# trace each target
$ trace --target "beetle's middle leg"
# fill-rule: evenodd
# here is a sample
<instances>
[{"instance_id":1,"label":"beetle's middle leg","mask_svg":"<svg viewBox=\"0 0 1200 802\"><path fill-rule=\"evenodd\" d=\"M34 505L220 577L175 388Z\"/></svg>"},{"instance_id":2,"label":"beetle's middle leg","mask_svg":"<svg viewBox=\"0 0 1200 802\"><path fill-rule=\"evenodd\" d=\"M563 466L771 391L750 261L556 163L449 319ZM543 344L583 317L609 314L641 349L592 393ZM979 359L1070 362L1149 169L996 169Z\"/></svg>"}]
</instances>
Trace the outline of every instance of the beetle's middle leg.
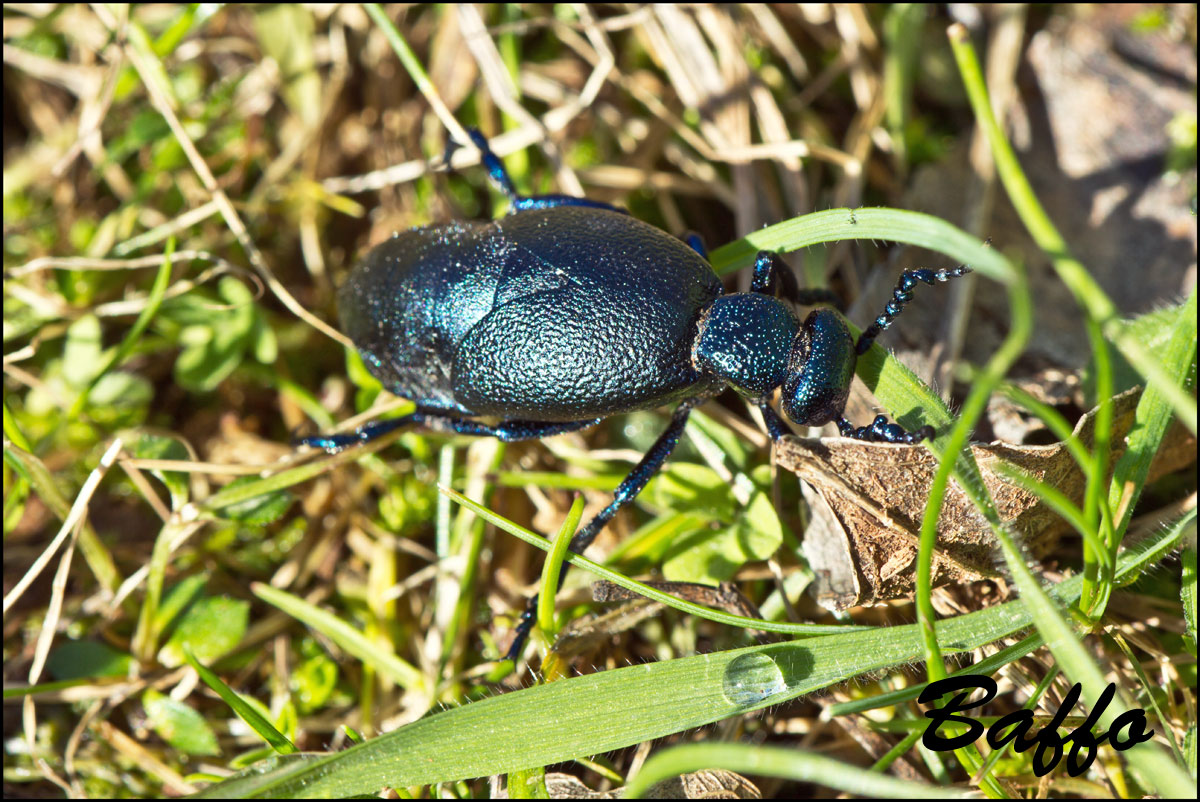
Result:
<instances>
[{"instance_id":1,"label":"beetle's middle leg","mask_svg":"<svg viewBox=\"0 0 1200 802\"><path fill-rule=\"evenodd\" d=\"M770 405L766 399L756 402L756 406L760 409L764 423L769 435L773 441L779 441L782 437L792 434L790 429L780 416Z\"/></svg>"},{"instance_id":2,"label":"beetle's middle leg","mask_svg":"<svg viewBox=\"0 0 1200 802\"><path fill-rule=\"evenodd\" d=\"M517 190L500 158L493 153L487 140L478 129L468 128L467 131L473 143L480 151L482 161L496 187L511 201L510 212L538 209L560 206L578 206L596 208L625 213L625 210L607 203L572 196L557 194L523 196Z\"/></svg>"},{"instance_id":3,"label":"beetle's middle leg","mask_svg":"<svg viewBox=\"0 0 1200 802\"><path fill-rule=\"evenodd\" d=\"M622 507L634 500L650 480L660 469L677 444L691 411L703 399L689 399L677 407L668 426L642 458L615 490L613 501L594 517L574 535L569 546L571 551L581 554Z\"/></svg>"},{"instance_id":4,"label":"beetle's middle leg","mask_svg":"<svg viewBox=\"0 0 1200 802\"><path fill-rule=\"evenodd\" d=\"M668 426L642 458L615 490L613 501L594 517L573 536L568 548L576 554L582 554L603 528L621 508L631 502L662 467L665 461L677 444L692 409L705 399L701 397L682 402L676 409ZM536 594L530 600L515 629L514 639L505 659L517 661L535 621L538 599ZM569 565L564 563L559 580L559 588L565 578ZM543 587L542 592L557 592L557 588L552 591Z\"/></svg>"}]
</instances>

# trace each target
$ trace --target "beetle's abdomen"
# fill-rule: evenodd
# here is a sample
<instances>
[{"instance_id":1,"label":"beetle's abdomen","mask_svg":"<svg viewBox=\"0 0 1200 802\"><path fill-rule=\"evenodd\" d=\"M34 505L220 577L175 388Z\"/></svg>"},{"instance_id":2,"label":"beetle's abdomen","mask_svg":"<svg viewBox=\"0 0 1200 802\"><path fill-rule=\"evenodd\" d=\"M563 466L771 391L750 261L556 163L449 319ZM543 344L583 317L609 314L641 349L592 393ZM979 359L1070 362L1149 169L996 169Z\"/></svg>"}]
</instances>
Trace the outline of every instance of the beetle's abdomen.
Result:
<instances>
[{"instance_id":1,"label":"beetle's abdomen","mask_svg":"<svg viewBox=\"0 0 1200 802\"><path fill-rule=\"evenodd\" d=\"M374 248L353 270L338 294L341 329L353 340L369 369L389 391L425 406L469 412L455 400L450 374L456 347L469 330L491 311L503 264L486 234L493 224L455 222L401 232Z\"/></svg>"},{"instance_id":2,"label":"beetle's abdomen","mask_svg":"<svg viewBox=\"0 0 1200 802\"><path fill-rule=\"evenodd\" d=\"M452 368L455 398L474 413L543 421L577 420L665 404L696 393L698 383L706 381L691 363L699 313L722 292L721 284L707 263L683 243L653 227L620 213L573 207L558 207L516 214L498 223L506 241L507 255L493 310L473 327L459 345Z\"/></svg>"}]
</instances>

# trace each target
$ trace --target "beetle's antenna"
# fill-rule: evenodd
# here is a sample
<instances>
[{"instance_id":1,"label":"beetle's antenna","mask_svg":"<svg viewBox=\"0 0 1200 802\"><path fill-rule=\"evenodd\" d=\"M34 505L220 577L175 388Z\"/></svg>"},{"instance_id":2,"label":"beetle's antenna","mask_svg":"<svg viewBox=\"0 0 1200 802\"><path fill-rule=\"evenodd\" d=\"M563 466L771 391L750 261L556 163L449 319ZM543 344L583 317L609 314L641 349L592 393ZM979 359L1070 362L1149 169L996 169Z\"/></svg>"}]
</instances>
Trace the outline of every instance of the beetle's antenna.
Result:
<instances>
[{"instance_id":1,"label":"beetle's antenna","mask_svg":"<svg viewBox=\"0 0 1200 802\"><path fill-rule=\"evenodd\" d=\"M937 282L943 282L972 272L971 268L964 263L953 268L937 270L921 269L905 271L901 276L893 292L893 298L887 304L884 310L861 334L856 345L856 353L861 356L868 350L880 334L889 327L913 298L913 291L919 281L932 286Z\"/></svg>"}]
</instances>

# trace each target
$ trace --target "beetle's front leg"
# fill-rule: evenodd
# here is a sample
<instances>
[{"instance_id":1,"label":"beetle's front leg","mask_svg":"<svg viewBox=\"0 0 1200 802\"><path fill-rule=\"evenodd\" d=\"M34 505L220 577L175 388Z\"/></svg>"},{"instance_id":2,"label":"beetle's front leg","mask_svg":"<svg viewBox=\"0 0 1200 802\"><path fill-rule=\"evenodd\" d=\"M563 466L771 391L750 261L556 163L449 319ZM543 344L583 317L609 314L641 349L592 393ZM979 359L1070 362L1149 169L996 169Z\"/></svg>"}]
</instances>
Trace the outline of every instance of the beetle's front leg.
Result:
<instances>
[{"instance_id":1,"label":"beetle's front leg","mask_svg":"<svg viewBox=\"0 0 1200 802\"><path fill-rule=\"evenodd\" d=\"M771 294L772 283L779 288L780 296L795 304L809 306L819 304L828 304L840 309L844 308L841 299L833 292L826 288L800 288L793 273L780 259L777 253L761 250L756 257L751 291L763 294Z\"/></svg>"},{"instance_id":2,"label":"beetle's front leg","mask_svg":"<svg viewBox=\"0 0 1200 802\"><path fill-rule=\"evenodd\" d=\"M576 554L582 554L603 528L622 507L633 501L655 474L659 471L679 440L691 411L704 398L694 398L683 402L677 407L667 428L616 489L613 501L576 533L569 544L569 549ZM519 657L535 621L538 598L537 594L530 600L515 629L514 639L505 659L516 661ZM570 564L564 563L559 581L560 589ZM552 591L543 588L541 592L557 592L557 588Z\"/></svg>"},{"instance_id":3,"label":"beetle's front leg","mask_svg":"<svg viewBox=\"0 0 1200 802\"><path fill-rule=\"evenodd\" d=\"M927 439L933 439L935 435L934 427L927 425L923 426L911 432L906 430L897 423L889 423L885 415L878 415L870 426L855 428L845 417L839 417L837 424L840 434L845 437L871 442L880 442L906 444L915 444Z\"/></svg>"}]
</instances>

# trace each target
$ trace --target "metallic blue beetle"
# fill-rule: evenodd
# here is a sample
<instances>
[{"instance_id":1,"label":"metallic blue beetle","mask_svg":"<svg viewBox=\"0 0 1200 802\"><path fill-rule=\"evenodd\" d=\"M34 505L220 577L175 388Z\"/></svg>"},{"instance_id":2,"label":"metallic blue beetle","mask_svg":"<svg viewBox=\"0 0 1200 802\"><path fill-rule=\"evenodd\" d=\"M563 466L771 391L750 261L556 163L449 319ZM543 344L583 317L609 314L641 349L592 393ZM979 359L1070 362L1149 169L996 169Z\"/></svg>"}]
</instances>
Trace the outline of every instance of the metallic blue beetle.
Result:
<instances>
[{"instance_id":1,"label":"metallic blue beetle","mask_svg":"<svg viewBox=\"0 0 1200 802\"><path fill-rule=\"evenodd\" d=\"M509 215L492 222L454 222L401 232L372 250L350 275L338 295L341 323L384 388L417 404L414 414L367 424L351 434L307 438L303 443L334 452L410 424L509 441L535 439L588 427L613 414L676 403L670 425L615 491L614 500L575 535L569 549L581 554L615 513L639 494L673 449L693 408L729 386L759 408L774 440L789 432L768 401L778 387L782 412L798 425L817 426L835 421L842 435L870 442L915 443L934 435L929 425L909 433L880 414L870 426L855 428L842 416L857 358L898 315L918 282L930 284L965 274L969 268L905 271L884 311L855 341L837 312L817 308L802 323L785 303L767 293L777 264L773 254L758 253L751 292L725 294L698 238L680 241L610 205L568 196L520 196L480 132L470 131L492 179L511 202ZM828 290L796 293L798 304L829 301ZM509 657L515 657L533 621L528 610Z\"/></svg>"}]
</instances>

